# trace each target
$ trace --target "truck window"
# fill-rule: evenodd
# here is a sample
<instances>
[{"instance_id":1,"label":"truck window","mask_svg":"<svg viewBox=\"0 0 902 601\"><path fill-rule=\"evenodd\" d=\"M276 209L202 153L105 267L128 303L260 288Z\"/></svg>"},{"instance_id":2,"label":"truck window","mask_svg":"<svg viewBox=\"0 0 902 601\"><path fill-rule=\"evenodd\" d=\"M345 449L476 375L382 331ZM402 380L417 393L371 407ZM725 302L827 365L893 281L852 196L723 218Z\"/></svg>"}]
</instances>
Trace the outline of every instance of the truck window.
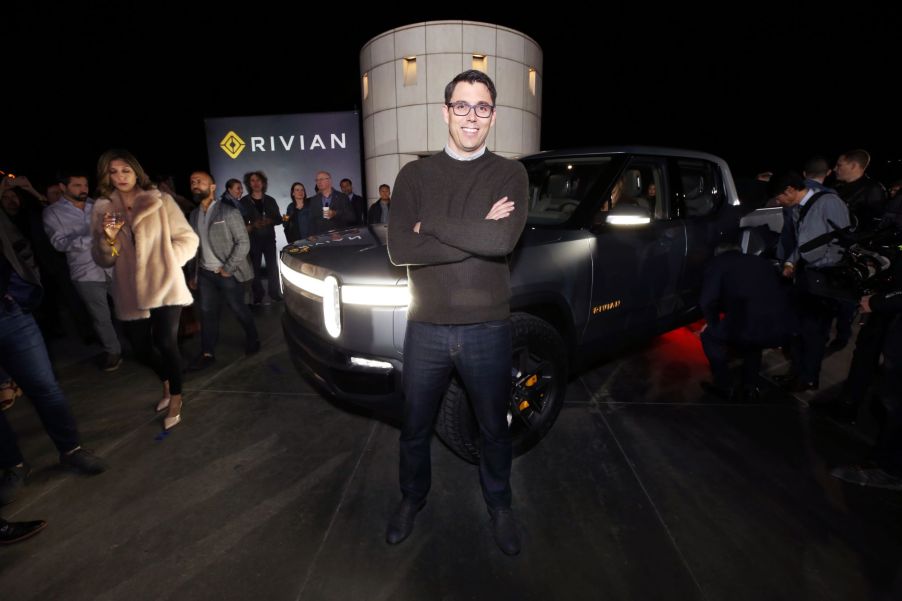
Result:
<instances>
[{"instance_id":1,"label":"truck window","mask_svg":"<svg viewBox=\"0 0 902 601\"><path fill-rule=\"evenodd\" d=\"M676 182L679 186L678 203L679 215L685 217L702 217L714 213L722 203L723 193L721 189L716 167L707 161L688 159L678 159L676 162L678 170Z\"/></svg>"}]
</instances>

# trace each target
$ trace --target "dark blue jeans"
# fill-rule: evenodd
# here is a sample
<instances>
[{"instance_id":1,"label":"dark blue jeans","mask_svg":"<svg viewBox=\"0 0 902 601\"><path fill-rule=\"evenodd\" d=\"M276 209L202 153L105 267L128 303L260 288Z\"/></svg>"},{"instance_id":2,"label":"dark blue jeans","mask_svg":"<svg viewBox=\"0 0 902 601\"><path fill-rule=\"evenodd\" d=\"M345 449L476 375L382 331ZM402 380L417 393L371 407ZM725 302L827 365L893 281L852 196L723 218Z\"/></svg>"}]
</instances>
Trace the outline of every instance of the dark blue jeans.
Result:
<instances>
[{"instance_id":1,"label":"dark blue jeans","mask_svg":"<svg viewBox=\"0 0 902 601\"><path fill-rule=\"evenodd\" d=\"M46 431L61 454L72 450L80 445L76 424L68 403L54 375L44 340L32 315L23 312L14 302L0 299L0 367L21 387L36 409ZM0 412L0 468L8 468L23 462L23 458L17 444L15 435L7 420L5 412Z\"/></svg>"},{"instance_id":2,"label":"dark blue jeans","mask_svg":"<svg viewBox=\"0 0 902 601\"><path fill-rule=\"evenodd\" d=\"M244 301L244 287L234 276L224 277L205 269L199 268L198 285L200 291L202 352L213 355L219 335L219 324L221 309L223 302L227 304L235 315L244 330L246 339L246 347L258 341L258 335L253 316Z\"/></svg>"},{"instance_id":3,"label":"dark blue jeans","mask_svg":"<svg viewBox=\"0 0 902 601\"><path fill-rule=\"evenodd\" d=\"M431 486L430 440L437 412L454 370L456 370L466 390L480 428L481 442L479 470L484 499L490 508L506 508L511 506L510 476L512 457L511 437L507 419L511 389L511 365L512 345L510 320L467 325L441 325L412 321L408 322L404 347L404 412L400 443L400 483L403 496L415 502L424 500Z\"/></svg>"}]
</instances>

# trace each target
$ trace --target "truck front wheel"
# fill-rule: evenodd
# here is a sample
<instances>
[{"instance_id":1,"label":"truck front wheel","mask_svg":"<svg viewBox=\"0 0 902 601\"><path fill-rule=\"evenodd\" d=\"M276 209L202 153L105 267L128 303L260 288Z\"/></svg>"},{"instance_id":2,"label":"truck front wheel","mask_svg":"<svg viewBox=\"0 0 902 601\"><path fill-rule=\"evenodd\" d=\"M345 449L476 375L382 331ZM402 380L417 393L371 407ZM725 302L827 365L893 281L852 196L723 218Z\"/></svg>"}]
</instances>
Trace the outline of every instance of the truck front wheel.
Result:
<instances>
[{"instance_id":1,"label":"truck front wheel","mask_svg":"<svg viewBox=\"0 0 902 601\"><path fill-rule=\"evenodd\" d=\"M544 320L528 314L516 313L511 316L513 350L511 374L512 384L508 418L513 440L513 451L515 456L523 454L535 446L551 428L562 407L567 385L567 350L560 336L554 328ZM446 391L436 424L436 431L443 442L458 455L469 462L479 463L479 429L465 390L460 381L454 378Z\"/></svg>"}]
</instances>

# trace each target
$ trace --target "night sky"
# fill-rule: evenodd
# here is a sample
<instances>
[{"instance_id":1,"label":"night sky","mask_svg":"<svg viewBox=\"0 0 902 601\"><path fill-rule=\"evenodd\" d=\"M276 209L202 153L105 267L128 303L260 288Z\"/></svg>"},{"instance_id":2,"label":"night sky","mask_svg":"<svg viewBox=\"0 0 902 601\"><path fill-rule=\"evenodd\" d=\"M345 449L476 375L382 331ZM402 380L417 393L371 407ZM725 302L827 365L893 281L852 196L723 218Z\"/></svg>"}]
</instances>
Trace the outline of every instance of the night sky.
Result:
<instances>
[{"instance_id":1,"label":"night sky","mask_svg":"<svg viewBox=\"0 0 902 601\"><path fill-rule=\"evenodd\" d=\"M898 79L902 47L899 14L860 2L843 4L842 13L814 3L802 9L763 3L730 5L735 18L725 18L723 3L709 8L601 8L604 17L591 20L579 13L580 3L558 3L536 15L504 14L471 2L467 11L405 12L369 19L311 12L309 3L298 4L290 13L254 1L241 12L204 20L185 13L175 3L138 14L120 4L49 10L39 5L10 9L3 23L5 64L2 108L5 130L0 143L0 169L25 174L42 183L61 165L74 166L93 174L97 156L108 147L128 147L152 174L173 173L182 189L190 171L207 164L203 119L207 117L351 110L359 107L358 52L367 40L391 28L420 21L447 18L491 22L516 29L534 38L544 51L542 149L584 145L655 144L703 150L724 156L739 175L798 166L811 154L825 154L832 162L841 151L863 146L874 154L874 167L882 178L902 176L902 169L886 162L902 157L899 94L889 94L891 78ZM54 57L47 62L34 59L39 44Z\"/></svg>"}]
</instances>

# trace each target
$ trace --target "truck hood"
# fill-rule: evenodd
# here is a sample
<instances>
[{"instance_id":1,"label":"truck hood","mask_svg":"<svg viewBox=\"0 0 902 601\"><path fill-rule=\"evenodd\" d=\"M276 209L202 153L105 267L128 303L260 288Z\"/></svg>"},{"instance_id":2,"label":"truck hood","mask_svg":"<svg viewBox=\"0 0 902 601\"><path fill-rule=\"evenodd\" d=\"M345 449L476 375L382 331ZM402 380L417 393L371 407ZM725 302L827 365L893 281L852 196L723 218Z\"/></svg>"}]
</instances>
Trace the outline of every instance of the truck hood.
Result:
<instances>
[{"instance_id":1,"label":"truck hood","mask_svg":"<svg viewBox=\"0 0 902 601\"><path fill-rule=\"evenodd\" d=\"M295 242L283 248L280 259L284 265L299 272L321 279L329 275L337 276L342 283L368 285L394 285L406 283L406 268L392 266L388 256L386 243L387 225L375 225L351 227L332 231Z\"/></svg>"}]
</instances>

